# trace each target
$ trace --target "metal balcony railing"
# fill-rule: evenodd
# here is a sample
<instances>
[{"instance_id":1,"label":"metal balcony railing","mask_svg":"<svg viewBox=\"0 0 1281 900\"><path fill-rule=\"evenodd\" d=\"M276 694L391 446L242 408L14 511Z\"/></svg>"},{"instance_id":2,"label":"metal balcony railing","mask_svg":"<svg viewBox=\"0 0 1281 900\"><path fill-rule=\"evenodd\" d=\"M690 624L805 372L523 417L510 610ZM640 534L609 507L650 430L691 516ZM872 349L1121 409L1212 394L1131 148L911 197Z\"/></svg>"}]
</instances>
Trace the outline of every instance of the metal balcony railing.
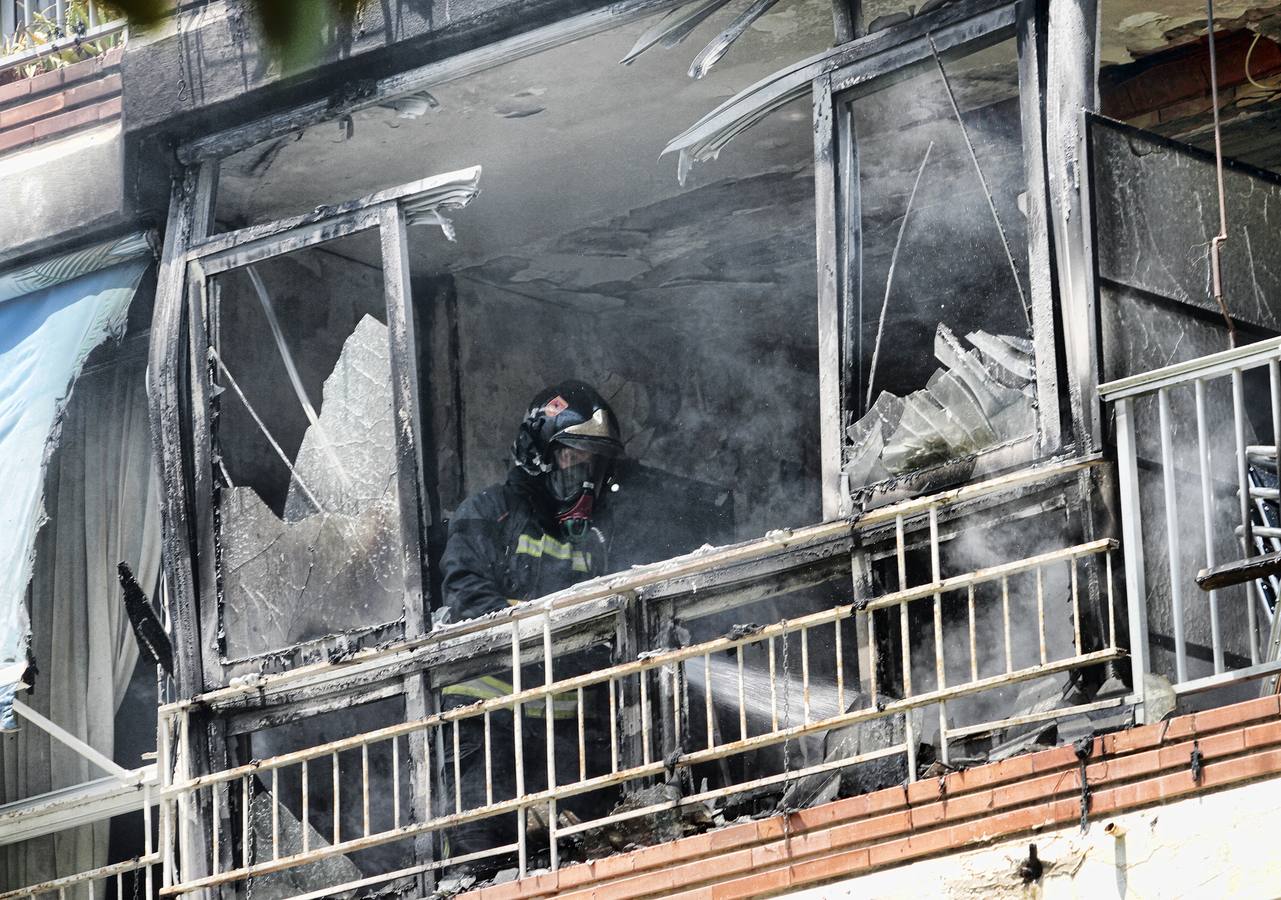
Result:
<instances>
[{"instance_id":1,"label":"metal balcony railing","mask_svg":"<svg viewBox=\"0 0 1281 900\"><path fill-rule=\"evenodd\" d=\"M57 0L51 4L48 0L0 0L0 72L7 70L38 64L50 57L57 56L75 48L116 36L126 30L126 20L94 0Z\"/></svg>"},{"instance_id":2,"label":"metal balcony railing","mask_svg":"<svg viewBox=\"0 0 1281 900\"><path fill-rule=\"evenodd\" d=\"M1165 675L1180 695L1274 675L1278 670L1277 564L1269 567L1269 556L1281 550L1276 460L1281 439L1281 339L1271 339L1103 384L1099 394L1114 409L1118 469L1133 661L1137 670ZM1158 640L1166 648L1162 659L1153 658ZM1142 696L1143 681L1136 679L1135 690Z\"/></svg>"},{"instance_id":3,"label":"metal balcony railing","mask_svg":"<svg viewBox=\"0 0 1281 900\"><path fill-rule=\"evenodd\" d=\"M59 855L54 847L75 847L79 829L100 824L110 827L116 817L141 813L140 855L0 892L0 900L94 900L98 898L154 897L159 889L160 862L154 816L157 776L155 764L128 770L16 699L13 710L30 726L39 728L108 774L102 778L0 806L0 851L14 871L58 871L52 865Z\"/></svg>"},{"instance_id":4,"label":"metal balcony railing","mask_svg":"<svg viewBox=\"0 0 1281 900\"><path fill-rule=\"evenodd\" d=\"M915 778L920 713L935 708L942 759L956 736L1125 704L1123 697L952 728L950 707L1011 685L1120 659L1111 575L1114 540L1094 540L945 577L940 563L940 514L950 506L1068 478L1089 464L1072 461L869 512L861 518L771 534L762 540L694 554L598 580L482 618L440 627L427 638L237 685L160 708L162 897L249 883L261 877L498 817L515 818L514 840L487 849L311 889L304 897L328 895L487 857L510 854L522 875L529 869L535 825L552 869L559 865L561 843L612 826L894 757L905 760L907 777ZM203 773L193 770L192 739L213 718L255 711L278 723L269 710L389 679L424 674L436 688L484 673L498 673L512 688L465 706ZM639 600L666 611L671 626L714 608L737 608L814 581L797 574L827 559L824 585L831 587L832 560L846 565L838 605L763 625L738 625L717 638L688 641L670 626L643 647L634 614ZM688 788L635 805L562 818L566 802L596 791L678 783ZM880 741L815 761L788 757L804 738L883 722ZM875 534L888 535L883 558L898 576L890 590L874 590L848 561L856 543ZM573 654L603 639L615 644L615 663L580 674L564 673ZM609 736L589 752L588 702L604 712ZM736 775L725 762L772 750L782 752L782 766L740 766ZM485 735L479 762L460 763L460 731ZM1083 631L1085 584L1097 587L1102 621ZM685 776L710 765L723 773L714 787ZM371 782L371 757L383 762L384 782ZM301 807L288 811L280 794L288 785ZM515 735L498 740L500 715ZM540 721L536 742L522 731ZM286 819L302 825L285 835ZM515 785L505 797L497 784Z\"/></svg>"}]
</instances>

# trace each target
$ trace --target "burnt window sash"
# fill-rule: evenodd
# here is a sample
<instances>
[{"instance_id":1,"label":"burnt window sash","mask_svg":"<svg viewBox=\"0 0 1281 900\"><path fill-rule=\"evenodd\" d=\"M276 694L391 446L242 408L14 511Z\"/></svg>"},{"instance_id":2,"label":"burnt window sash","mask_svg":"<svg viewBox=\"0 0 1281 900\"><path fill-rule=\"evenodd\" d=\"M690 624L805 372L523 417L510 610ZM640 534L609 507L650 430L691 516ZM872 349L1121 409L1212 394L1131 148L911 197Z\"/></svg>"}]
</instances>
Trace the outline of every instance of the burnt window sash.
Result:
<instances>
[{"instance_id":1,"label":"burnt window sash","mask_svg":"<svg viewBox=\"0 0 1281 900\"><path fill-rule=\"evenodd\" d=\"M834 49L824 61L811 65L815 136L821 420L824 518L850 514L854 510L850 487L843 470L849 445L844 426L858 418L863 389L854 370L854 334L858 311L863 242L857 141L849 109L850 98L916 73L918 65L931 62L934 53L969 52L1010 39L1017 40L1020 125L1027 192L1027 243L1011 243L1011 253L1026 253L1029 277L1027 287L1035 355L1036 444L1009 461L1012 465L1061 449L1059 400L1056 374L1055 319L1051 284L1040 78L1040 36L1044 27L1033 2L1000 3L971 2L947 7Z\"/></svg>"},{"instance_id":2,"label":"burnt window sash","mask_svg":"<svg viewBox=\"0 0 1281 900\"><path fill-rule=\"evenodd\" d=\"M403 622L396 637L423 635L428 626L423 594L427 506L420 463L421 429L417 390L417 351L410 306L406 228L415 203L432 178L304 216L209 237L206 224L185 249L170 248L171 265L183 279L181 322L184 326L186 397L178 396L188 465L187 530L192 539L190 599L202 614L188 613L183 627L194 627L203 642L201 682L205 688L227 683L232 661L224 656L213 632L221 626L221 611L211 617L220 600L214 511L215 433L208 412L218 379L210 363L209 349L218 338L217 289L212 283L214 276L350 235L375 231L380 243L383 287L382 310L386 316L392 377L391 390L395 437ZM324 655L346 649L350 637L372 623L358 623L355 629L335 629L336 636L293 645L261 655L284 656L296 665L303 653ZM215 180L206 175L193 193L181 198L179 214L203 223Z\"/></svg>"}]
</instances>

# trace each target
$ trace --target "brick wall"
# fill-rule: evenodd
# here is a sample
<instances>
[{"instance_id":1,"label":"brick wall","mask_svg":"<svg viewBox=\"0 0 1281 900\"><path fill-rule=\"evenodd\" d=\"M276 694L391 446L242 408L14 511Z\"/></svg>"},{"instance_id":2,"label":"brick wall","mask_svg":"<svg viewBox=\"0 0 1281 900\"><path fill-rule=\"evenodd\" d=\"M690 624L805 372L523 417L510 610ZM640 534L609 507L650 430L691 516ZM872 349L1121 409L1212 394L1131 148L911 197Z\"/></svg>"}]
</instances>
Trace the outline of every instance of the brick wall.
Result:
<instances>
[{"instance_id":1,"label":"brick wall","mask_svg":"<svg viewBox=\"0 0 1281 900\"><path fill-rule=\"evenodd\" d=\"M800 811L735 826L464 894L477 900L517 900L552 897L592 900L665 897L669 900L709 900L783 894L926 858L951 854L989 842L1076 823L1081 816L1081 761L1071 746L1034 753ZM1281 777L1281 706L1276 695L1095 738L1085 760L1084 774L1089 790L1089 814L1096 822L1129 810L1152 807L1262 779ZM920 895L929 896L929 886L922 884Z\"/></svg>"},{"instance_id":2,"label":"brick wall","mask_svg":"<svg viewBox=\"0 0 1281 900\"><path fill-rule=\"evenodd\" d=\"M9 154L52 138L59 137L99 124L119 119L121 114L121 79L119 65L123 49L117 46L100 56L28 78L0 85L0 154Z\"/></svg>"}]
</instances>

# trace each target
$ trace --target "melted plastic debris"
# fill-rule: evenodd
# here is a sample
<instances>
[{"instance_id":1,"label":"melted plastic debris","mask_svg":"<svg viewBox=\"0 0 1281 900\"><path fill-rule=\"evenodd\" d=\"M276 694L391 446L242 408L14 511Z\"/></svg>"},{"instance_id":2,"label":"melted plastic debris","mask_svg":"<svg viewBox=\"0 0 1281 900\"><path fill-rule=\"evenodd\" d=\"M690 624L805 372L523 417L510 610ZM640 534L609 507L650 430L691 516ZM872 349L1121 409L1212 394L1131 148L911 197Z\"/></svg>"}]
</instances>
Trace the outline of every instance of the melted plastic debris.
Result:
<instances>
[{"instance_id":1,"label":"melted plastic debris","mask_svg":"<svg viewBox=\"0 0 1281 900\"><path fill-rule=\"evenodd\" d=\"M294 466L322 508L319 512L295 483L291 484L282 519L275 515L250 487L224 489L222 505L225 604L223 614L228 654L234 657L265 652L341 630L393 621L401 617L403 602L396 459L387 327L367 315L353 331L323 388L319 424L330 445L323 448L313 429L307 429Z\"/></svg>"},{"instance_id":2,"label":"melted plastic debris","mask_svg":"<svg viewBox=\"0 0 1281 900\"><path fill-rule=\"evenodd\" d=\"M967 349L946 325L940 324L935 337L935 355L943 365L929 379L925 388L902 397L883 391L866 414L846 430L851 443L845 470L853 487L970 455L987 447L1032 435L1035 427L1034 402L1035 361L1031 342L1022 338L976 331L966 336L974 349Z\"/></svg>"}]
</instances>

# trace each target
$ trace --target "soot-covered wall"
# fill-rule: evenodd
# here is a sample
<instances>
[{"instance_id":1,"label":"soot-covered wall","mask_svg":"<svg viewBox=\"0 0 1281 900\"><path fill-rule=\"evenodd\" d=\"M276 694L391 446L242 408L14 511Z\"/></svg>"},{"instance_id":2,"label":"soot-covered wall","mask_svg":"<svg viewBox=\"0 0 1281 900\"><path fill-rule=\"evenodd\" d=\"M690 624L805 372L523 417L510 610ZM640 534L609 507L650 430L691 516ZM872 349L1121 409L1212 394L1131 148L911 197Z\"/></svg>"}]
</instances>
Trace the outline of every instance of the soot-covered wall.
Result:
<instances>
[{"instance_id":1,"label":"soot-covered wall","mask_svg":"<svg viewBox=\"0 0 1281 900\"><path fill-rule=\"evenodd\" d=\"M816 521L819 515L818 416L813 177L807 159L790 169L717 182L453 273L454 311L435 309L432 374L443 502L448 510L468 494L501 480L507 471L510 444L530 398L543 387L570 376L592 382L617 408L629 456L649 467L704 483L703 500L731 505L736 537L750 537L778 527ZM733 536L709 533L708 540Z\"/></svg>"}]
</instances>

